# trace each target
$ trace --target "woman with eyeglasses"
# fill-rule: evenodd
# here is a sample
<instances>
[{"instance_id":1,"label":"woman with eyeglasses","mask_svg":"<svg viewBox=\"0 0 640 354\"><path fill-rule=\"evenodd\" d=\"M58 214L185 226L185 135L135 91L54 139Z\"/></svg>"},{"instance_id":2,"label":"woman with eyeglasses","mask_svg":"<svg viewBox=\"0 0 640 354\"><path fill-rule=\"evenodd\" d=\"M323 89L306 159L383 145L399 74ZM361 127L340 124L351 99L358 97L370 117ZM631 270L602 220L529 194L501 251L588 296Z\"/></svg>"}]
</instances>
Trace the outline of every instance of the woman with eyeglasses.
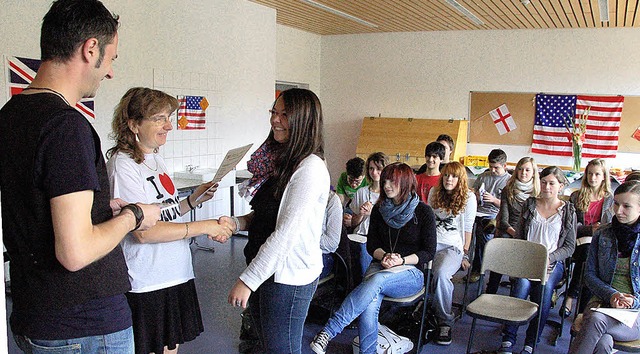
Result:
<instances>
[{"instance_id":1,"label":"woman with eyeglasses","mask_svg":"<svg viewBox=\"0 0 640 354\"><path fill-rule=\"evenodd\" d=\"M219 218L231 223L236 230L247 230L249 238L244 253L248 265L228 294L228 302L234 307L249 307L253 320L265 353L300 353L305 319L323 267L321 244L322 228L329 195L330 178L323 157L324 153L322 108L318 97L309 90L296 88L281 92L270 112L271 131L265 143L253 154L248 167L254 174L251 204L252 212L244 216Z\"/></svg>"},{"instance_id":2,"label":"woman with eyeglasses","mask_svg":"<svg viewBox=\"0 0 640 354\"><path fill-rule=\"evenodd\" d=\"M421 290L424 285L424 267L434 257L436 246L436 237L435 218L432 209L419 199L416 190L417 182L412 169L404 163L397 162L385 166L380 177L381 188L380 196L371 213L367 244L367 251L372 255L373 259L362 281L345 299L340 307L329 319L324 327L314 338L310 345L314 352L320 354L326 353L328 343L355 319L359 318L358 330L359 334L360 353L375 353L378 339L378 315L383 298L387 296L398 298L410 296Z\"/></svg>"},{"instance_id":3,"label":"woman with eyeglasses","mask_svg":"<svg viewBox=\"0 0 640 354\"><path fill-rule=\"evenodd\" d=\"M166 143L167 135L173 128L170 116L178 107L177 99L157 90L139 87L129 89L116 107L112 123L112 136L117 144L106 152L108 159L107 167L112 196L133 203L161 203L166 206L161 214L161 220L152 228L146 231L135 231L128 234L121 243L128 269L131 291L126 294L132 313L136 353L177 353L179 345L195 338L204 330L195 285L189 241L190 237L206 234L213 239L223 243L233 232L228 225L220 225L216 219L184 223L174 222L181 216L200 204L212 198L217 186L210 183L201 184L193 194L181 200L158 149Z\"/></svg>"}]
</instances>

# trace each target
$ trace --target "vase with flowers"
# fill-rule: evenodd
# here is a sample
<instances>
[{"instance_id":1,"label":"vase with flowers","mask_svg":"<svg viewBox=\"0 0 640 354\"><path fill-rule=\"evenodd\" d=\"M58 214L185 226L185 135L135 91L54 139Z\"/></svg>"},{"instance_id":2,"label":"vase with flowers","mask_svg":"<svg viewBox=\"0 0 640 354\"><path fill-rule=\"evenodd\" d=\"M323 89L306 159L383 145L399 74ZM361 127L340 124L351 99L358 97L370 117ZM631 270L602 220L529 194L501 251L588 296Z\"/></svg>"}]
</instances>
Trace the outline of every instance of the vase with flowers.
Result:
<instances>
[{"instance_id":1,"label":"vase with flowers","mask_svg":"<svg viewBox=\"0 0 640 354\"><path fill-rule=\"evenodd\" d=\"M586 128L591 106L586 108L581 114L575 122L569 113L565 119L565 126L570 135L569 139L572 141L572 149L573 163L572 170L575 172L579 172L581 168L582 147L586 137Z\"/></svg>"}]
</instances>

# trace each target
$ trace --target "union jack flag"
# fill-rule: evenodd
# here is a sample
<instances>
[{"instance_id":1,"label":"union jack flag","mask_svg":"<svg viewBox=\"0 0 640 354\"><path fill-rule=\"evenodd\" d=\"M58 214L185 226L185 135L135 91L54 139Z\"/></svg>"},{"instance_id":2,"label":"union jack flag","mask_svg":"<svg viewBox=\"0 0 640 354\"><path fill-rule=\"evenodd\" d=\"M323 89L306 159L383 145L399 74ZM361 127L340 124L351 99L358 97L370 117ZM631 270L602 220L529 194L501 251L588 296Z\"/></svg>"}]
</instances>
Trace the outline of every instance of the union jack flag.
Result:
<instances>
[{"instance_id":1,"label":"union jack flag","mask_svg":"<svg viewBox=\"0 0 640 354\"><path fill-rule=\"evenodd\" d=\"M24 58L18 57L7 57L7 65L9 69L9 98L20 93L29 85L35 76L40 65L41 61L37 59ZM90 98L83 99L76 104L75 108L87 118L91 121L95 120L94 99Z\"/></svg>"}]
</instances>

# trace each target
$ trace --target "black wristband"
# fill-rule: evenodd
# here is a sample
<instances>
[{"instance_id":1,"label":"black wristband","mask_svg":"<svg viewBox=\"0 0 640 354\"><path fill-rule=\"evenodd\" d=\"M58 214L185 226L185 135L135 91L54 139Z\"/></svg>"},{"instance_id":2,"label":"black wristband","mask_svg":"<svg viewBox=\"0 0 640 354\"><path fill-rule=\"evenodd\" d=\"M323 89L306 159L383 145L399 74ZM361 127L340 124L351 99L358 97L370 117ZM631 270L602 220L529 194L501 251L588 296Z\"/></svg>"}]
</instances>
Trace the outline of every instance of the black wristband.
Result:
<instances>
[{"instance_id":1,"label":"black wristband","mask_svg":"<svg viewBox=\"0 0 640 354\"><path fill-rule=\"evenodd\" d=\"M192 210L196 208L191 204L190 200L190 196L191 195L187 196L186 200L188 205Z\"/></svg>"},{"instance_id":2,"label":"black wristband","mask_svg":"<svg viewBox=\"0 0 640 354\"><path fill-rule=\"evenodd\" d=\"M402 257L402 262L403 260L402 265L405 265L406 259L405 261L405 257Z\"/></svg>"},{"instance_id":3,"label":"black wristband","mask_svg":"<svg viewBox=\"0 0 640 354\"><path fill-rule=\"evenodd\" d=\"M121 210L129 209L128 210L132 211L133 214L135 218L136 222L135 227L130 231L134 231L136 230L141 226L142 222L144 219L144 214L140 206L136 205L138 204L131 204L124 206Z\"/></svg>"}]
</instances>

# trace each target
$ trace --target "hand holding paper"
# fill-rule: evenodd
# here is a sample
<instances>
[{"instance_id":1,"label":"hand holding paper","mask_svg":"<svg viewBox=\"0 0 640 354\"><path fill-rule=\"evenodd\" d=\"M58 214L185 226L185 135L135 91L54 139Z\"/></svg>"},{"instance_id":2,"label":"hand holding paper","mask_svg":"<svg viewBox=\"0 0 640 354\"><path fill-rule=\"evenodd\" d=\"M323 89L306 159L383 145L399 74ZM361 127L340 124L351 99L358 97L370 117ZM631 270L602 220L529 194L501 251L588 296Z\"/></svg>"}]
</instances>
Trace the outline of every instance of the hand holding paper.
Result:
<instances>
[{"instance_id":1,"label":"hand holding paper","mask_svg":"<svg viewBox=\"0 0 640 354\"><path fill-rule=\"evenodd\" d=\"M245 155L249 150L253 144L249 144L244 146L237 148L229 150L226 155L224 159L218 169L212 181L210 181L216 184L221 181L224 176L235 168L235 167ZM201 198L206 194L207 191L196 198L196 203L199 203Z\"/></svg>"}]
</instances>

